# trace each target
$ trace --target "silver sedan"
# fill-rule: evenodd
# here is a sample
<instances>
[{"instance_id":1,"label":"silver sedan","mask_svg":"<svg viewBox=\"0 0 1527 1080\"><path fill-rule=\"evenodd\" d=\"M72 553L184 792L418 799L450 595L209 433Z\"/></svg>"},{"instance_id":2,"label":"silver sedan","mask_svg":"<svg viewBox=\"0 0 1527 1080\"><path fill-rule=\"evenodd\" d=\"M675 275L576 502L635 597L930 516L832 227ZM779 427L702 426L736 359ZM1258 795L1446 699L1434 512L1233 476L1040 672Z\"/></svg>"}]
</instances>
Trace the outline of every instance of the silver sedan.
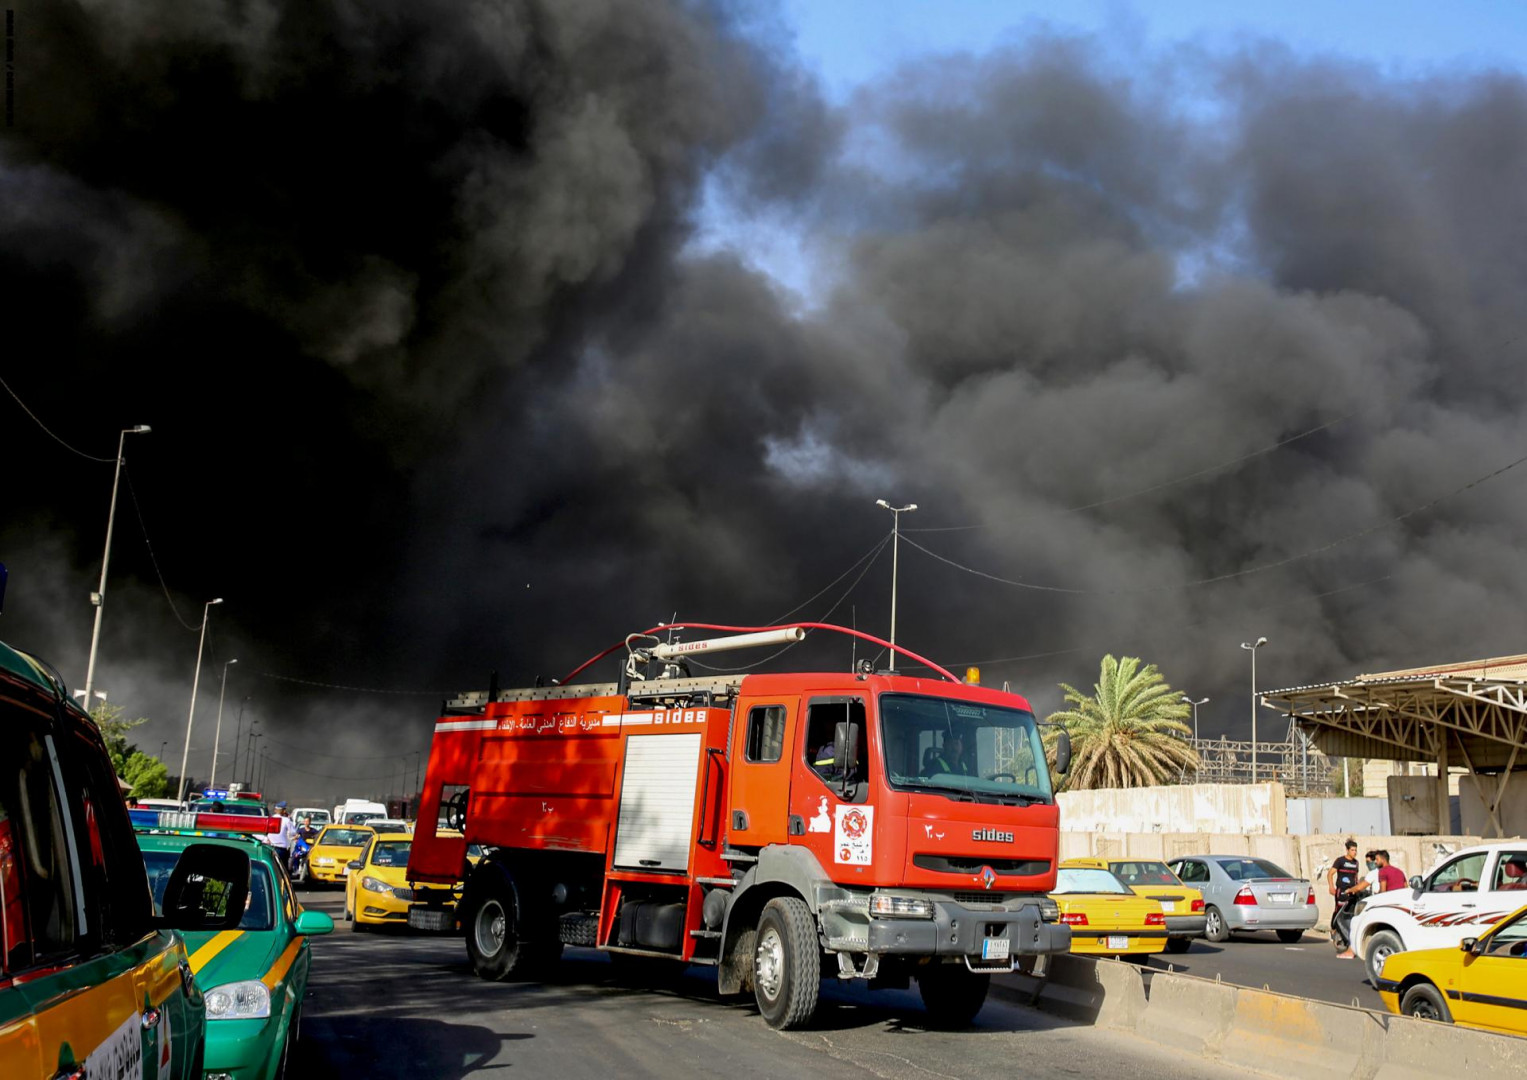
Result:
<instances>
[{"instance_id":1,"label":"silver sedan","mask_svg":"<svg viewBox=\"0 0 1527 1080\"><path fill-rule=\"evenodd\" d=\"M1248 856L1210 855L1179 858L1169 864L1185 884L1202 891L1205 902L1205 935L1211 942L1223 942L1234 932L1275 931L1280 940L1292 944L1317 923L1317 909L1310 881L1295 877L1267 860Z\"/></svg>"}]
</instances>

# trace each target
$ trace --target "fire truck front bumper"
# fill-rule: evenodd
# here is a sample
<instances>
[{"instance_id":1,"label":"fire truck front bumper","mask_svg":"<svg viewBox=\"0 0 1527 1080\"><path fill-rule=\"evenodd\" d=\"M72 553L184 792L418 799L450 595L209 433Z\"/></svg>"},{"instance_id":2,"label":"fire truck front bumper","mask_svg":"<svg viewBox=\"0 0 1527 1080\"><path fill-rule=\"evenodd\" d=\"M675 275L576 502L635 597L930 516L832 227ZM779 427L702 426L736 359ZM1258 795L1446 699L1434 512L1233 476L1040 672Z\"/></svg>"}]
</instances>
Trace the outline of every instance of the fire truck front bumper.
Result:
<instances>
[{"instance_id":1,"label":"fire truck front bumper","mask_svg":"<svg viewBox=\"0 0 1527 1080\"><path fill-rule=\"evenodd\" d=\"M867 929L867 951L872 954L910 956L955 956L977 959L997 965L1024 956L1069 952L1072 929L1066 925L1044 920L1039 903L1029 903L1015 909L969 908L954 901L934 900L932 918L871 917Z\"/></svg>"}]
</instances>

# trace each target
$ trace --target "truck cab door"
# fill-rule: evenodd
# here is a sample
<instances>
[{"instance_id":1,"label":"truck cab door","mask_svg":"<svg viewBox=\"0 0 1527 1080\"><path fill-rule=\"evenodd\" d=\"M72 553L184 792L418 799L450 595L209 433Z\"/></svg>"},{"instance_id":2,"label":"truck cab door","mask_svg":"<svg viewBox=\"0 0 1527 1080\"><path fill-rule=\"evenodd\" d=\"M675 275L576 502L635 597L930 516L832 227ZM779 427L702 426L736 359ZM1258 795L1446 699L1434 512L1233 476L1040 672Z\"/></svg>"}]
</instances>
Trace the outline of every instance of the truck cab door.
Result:
<instances>
[{"instance_id":1,"label":"truck cab door","mask_svg":"<svg viewBox=\"0 0 1527 1080\"><path fill-rule=\"evenodd\" d=\"M754 847L785 843L789 834L789 799L792 758L791 749L795 743L800 698L789 696L740 700L731 750L730 795L727 806L726 832L731 846Z\"/></svg>"},{"instance_id":2,"label":"truck cab door","mask_svg":"<svg viewBox=\"0 0 1527 1080\"><path fill-rule=\"evenodd\" d=\"M811 849L823 867L869 867L873 860L875 808L870 803L872 760L865 698L856 694L812 697L806 703L802 733L795 752L795 771L790 790L790 819L796 830L796 841Z\"/></svg>"}]
</instances>

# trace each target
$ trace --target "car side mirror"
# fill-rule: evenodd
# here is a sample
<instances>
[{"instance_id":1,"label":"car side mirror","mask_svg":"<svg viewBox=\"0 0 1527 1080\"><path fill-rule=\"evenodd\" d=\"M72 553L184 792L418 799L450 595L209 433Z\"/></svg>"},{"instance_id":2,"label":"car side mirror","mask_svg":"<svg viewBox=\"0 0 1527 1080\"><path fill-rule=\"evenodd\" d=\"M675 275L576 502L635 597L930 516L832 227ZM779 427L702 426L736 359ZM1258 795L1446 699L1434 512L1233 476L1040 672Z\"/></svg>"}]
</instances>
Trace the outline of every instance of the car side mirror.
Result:
<instances>
[{"instance_id":1,"label":"car side mirror","mask_svg":"<svg viewBox=\"0 0 1527 1080\"><path fill-rule=\"evenodd\" d=\"M363 869L364 864L359 860L353 860L346 864L348 870L359 870Z\"/></svg>"},{"instance_id":2,"label":"car side mirror","mask_svg":"<svg viewBox=\"0 0 1527 1080\"><path fill-rule=\"evenodd\" d=\"M167 882L161 906L160 922L165 926L182 931L225 930L236 929L244 917L249 890L250 860L246 852L228 846L201 843L188 845L182 852Z\"/></svg>"},{"instance_id":3,"label":"car side mirror","mask_svg":"<svg viewBox=\"0 0 1527 1080\"><path fill-rule=\"evenodd\" d=\"M1424 881L1420 875L1415 875L1410 878L1409 885L1412 890L1416 892L1420 892L1424 890Z\"/></svg>"},{"instance_id":4,"label":"car side mirror","mask_svg":"<svg viewBox=\"0 0 1527 1080\"><path fill-rule=\"evenodd\" d=\"M313 936L331 933L335 927L331 916L321 912L305 910L299 914L294 926L295 932L300 935Z\"/></svg>"},{"instance_id":5,"label":"car side mirror","mask_svg":"<svg viewBox=\"0 0 1527 1080\"><path fill-rule=\"evenodd\" d=\"M1055 771L1062 775L1069 773L1073 752L1071 742L1068 731L1062 730L1058 736L1056 744L1056 764Z\"/></svg>"},{"instance_id":6,"label":"car side mirror","mask_svg":"<svg viewBox=\"0 0 1527 1080\"><path fill-rule=\"evenodd\" d=\"M835 726L835 743L837 750L835 765L838 771L839 789L840 797L846 799L850 797L859 779L857 775L858 747L860 730L858 725L847 721L840 721Z\"/></svg>"}]
</instances>

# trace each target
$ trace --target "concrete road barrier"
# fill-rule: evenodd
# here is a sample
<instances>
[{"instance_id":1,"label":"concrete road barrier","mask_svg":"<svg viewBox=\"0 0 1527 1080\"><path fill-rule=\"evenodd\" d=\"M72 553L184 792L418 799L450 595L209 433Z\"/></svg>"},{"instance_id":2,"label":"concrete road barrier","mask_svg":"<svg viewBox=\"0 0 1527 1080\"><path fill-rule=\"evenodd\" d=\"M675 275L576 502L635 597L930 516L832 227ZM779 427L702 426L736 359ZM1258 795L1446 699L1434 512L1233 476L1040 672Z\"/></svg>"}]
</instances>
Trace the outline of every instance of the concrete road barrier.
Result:
<instances>
[{"instance_id":1,"label":"concrete road barrier","mask_svg":"<svg viewBox=\"0 0 1527 1080\"><path fill-rule=\"evenodd\" d=\"M1116 961L1063 956L1050 959L1048 977L1041 981L1018 975L996 977L997 992L1081 1023L1124 1030L1169 1047L1271 1073L1358 1078L1365 1080L1435 1080L1439 1077L1466 1076L1471 1080L1518 1080L1527 1075L1527 1040L1395 1016L1384 1012L1331 1004L1174 973L1154 971L1147 986L1140 967Z\"/></svg>"},{"instance_id":2,"label":"concrete road barrier","mask_svg":"<svg viewBox=\"0 0 1527 1080\"><path fill-rule=\"evenodd\" d=\"M1374 1080L1437 1080L1441 1078L1465 1077L1469 1080L1518 1080L1527 1074L1527 1039L1476 1031L1451 1025L1390 1015L1386 1017L1386 1031L1380 1056L1372 1063Z\"/></svg>"},{"instance_id":3,"label":"concrete road barrier","mask_svg":"<svg viewBox=\"0 0 1527 1080\"><path fill-rule=\"evenodd\" d=\"M1336 1005L1265 991L1236 987L1234 1019L1219 1052L1228 1060L1239 1062L1277 1061L1280 1070L1286 1065L1300 1075L1367 1076L1369 1063L1382 1059L1386 1028L1385 1016L1357 1007Z\"/></svg>"},{"instance_id":4,"label":"concrete road barrier","mask_svg":"<svg viewBox=\"0 0 1527 1080\"><path fill-rule=\"evenodd\" d=\"M1237 1007L1237 988L1229 984L1193 977L1162 972L1153 974L1146 1009L1136 1030L1142 1036L1162 1044L1200 1055L1217 1056L1234 1023Z\"/></svg>"}]
</instances>

